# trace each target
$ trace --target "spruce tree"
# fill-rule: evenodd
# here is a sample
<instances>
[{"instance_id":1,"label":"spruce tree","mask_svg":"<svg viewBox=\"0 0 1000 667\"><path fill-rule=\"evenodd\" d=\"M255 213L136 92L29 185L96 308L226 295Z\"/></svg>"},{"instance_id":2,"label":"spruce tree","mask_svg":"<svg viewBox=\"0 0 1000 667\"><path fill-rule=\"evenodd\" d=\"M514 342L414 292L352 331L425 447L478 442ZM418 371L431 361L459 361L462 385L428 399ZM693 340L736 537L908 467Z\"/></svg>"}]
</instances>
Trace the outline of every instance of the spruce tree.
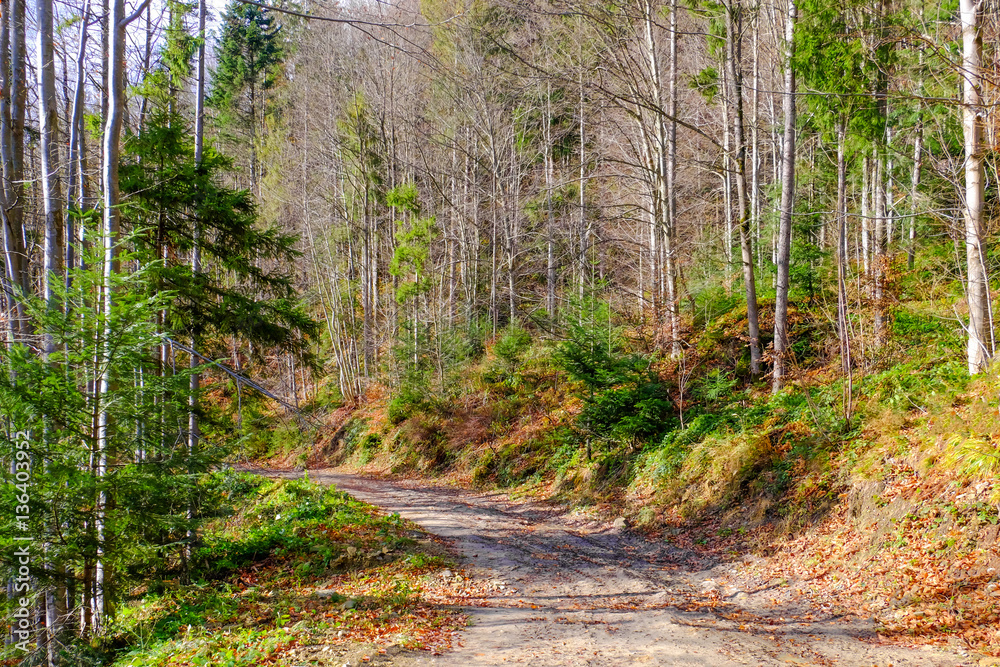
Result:
<instances>
[{"instance_id":1,"label":"spruce tree","mask_svg":"<svg viewBox=\"0 0 1000 667\"><path fill-rule=\"evenodd\" d=\"M222 138L234 144L248 146L250 151L249 166L250 188L256 195L262 175L257 153L257 145L264 123L266 93L274 86L283 57L281 45L281 29L275 23L271 13L256 6L233 1L221 17L221 32L216 49L218 65L213 74L211 91L207 99L208 106L216 111L216 121Z\"/></svg>"}]
</instances>

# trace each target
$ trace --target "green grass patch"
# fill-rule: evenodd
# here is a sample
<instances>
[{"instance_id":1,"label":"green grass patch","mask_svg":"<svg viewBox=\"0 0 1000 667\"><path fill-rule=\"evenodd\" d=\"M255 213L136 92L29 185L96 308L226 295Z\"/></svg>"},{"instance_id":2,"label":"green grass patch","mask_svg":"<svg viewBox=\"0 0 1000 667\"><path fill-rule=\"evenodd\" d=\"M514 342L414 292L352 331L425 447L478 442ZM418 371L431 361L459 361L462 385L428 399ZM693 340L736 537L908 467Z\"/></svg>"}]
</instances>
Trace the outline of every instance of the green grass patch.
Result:
<instances>
[{"instance_id":1,"label":"green grass patch","mask_svg":"<svg viewBox=\"0 0 1000 667\"><path fill-rule=\"evenodd\" d=\"M394 514L386 515L340 491L307 480L270 480L242 473L227 472L213 475L205 487L205 494L219 498L216 518L208 523L192 555L189 581L158 581L139 591L123 606L105 633L94 642L97 652L118 667L293 664L289 652L300 646L356 641L398 645L410 649L441 647L440 633L464 626L464 617L423 602L422 591L428 574L450 565L446 558L411 539L417 528Z\"/></svg>"}]
</instances>

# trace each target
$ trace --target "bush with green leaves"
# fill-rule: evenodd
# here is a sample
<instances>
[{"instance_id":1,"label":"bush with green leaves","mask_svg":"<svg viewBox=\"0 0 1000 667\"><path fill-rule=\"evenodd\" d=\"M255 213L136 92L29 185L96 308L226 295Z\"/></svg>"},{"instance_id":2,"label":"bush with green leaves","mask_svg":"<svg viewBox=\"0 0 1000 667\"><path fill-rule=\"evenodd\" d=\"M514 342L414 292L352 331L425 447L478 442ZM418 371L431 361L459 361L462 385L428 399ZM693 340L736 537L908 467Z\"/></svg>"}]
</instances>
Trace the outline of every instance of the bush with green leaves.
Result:
<instances>
[{"instance_id":1,"label":"bush with green leaves","mask_svg":"<svg viewBox=\"0 0 1000 667\"><path fill-rule=\"evenodd\" d=\"M214 580L265 557L286 557L294 555L305 557L311 564L310 571L321 571L331 566L344 553L342 545L332 543L327 537L332 534L351 535L356 548L363 546L364 540L373 537L391 546L402 541L402 519L397 515L385 516L333 487L317 484L306 477L295 480L268 480L244 473L227 472L214 474L206 486L216 492L227 488L235 491L226 496L229 506L238 509L228 521L225 529L214 532L194 553L192 559L192 576Z\"/></svg>"},{"instance_id":2,"label":"bush with green leaves","mask_svg":"<svg viewBox=\"0 0 1000 667\"><path fill-rule=\"evenodd\" d=\"M507 367L511 371L515 370L521 361L524 354L531 345L531 334L516 323L508 326L498 338L494 348L494 353Z\"/></svg>"}]
</instances>

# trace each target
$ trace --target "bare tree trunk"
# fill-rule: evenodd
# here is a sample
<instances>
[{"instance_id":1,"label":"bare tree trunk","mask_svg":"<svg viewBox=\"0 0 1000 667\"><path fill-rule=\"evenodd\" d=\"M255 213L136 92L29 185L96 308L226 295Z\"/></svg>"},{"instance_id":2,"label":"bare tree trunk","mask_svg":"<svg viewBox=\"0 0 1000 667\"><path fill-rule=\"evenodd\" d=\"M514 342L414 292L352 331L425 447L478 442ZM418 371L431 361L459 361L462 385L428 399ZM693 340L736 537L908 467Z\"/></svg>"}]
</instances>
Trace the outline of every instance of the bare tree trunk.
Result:
<instances>
[{"instance_id":1,"label":"bare tree trunk","mask_svg":"<svg viewBox=\"0 0 1000 667\"><path fill-rule=\"evenodd\" d=\"M733 204L732 198L734 176L733 172L735 168L733 156L732 135L734 116L730 109L730 104L724 103L722 110L723 135L722 160L723 216L724 223L723 240L723 255L725 263L725 288L728 295L731 291L731 274L734 268L733 237L734 237ZM721 87L723 99L728 100L732 99L732 84L729 76L728 57L728 47L724 57L725 61L721 75Z\"/></svg>"},{"instance_id":2,"label":"bare tree trunk","mask_svg":"<svg viewBox=\"0 0 1000 667\"><path fill-rule=\"evenodd\" d=\"M194 143L194 156L196 169L201 169L204 147L204 111L206 66L205 51L206 33L206 0L198 0L198 44L196 74ZM197 452L200 436L198 413L198 396L200 388L200 373L192 372L189 379L187 456L189 474L193 472L192 465ZM192 275L197 276L201 271L201 224L196 220L193 235L190 263ZM185 546L185 562L190 563L191 549L196 535L189 524L187 535L187 542ZM187 518L189 522L193 521L194 515L193 499L189 499L187 510ZM189 362L191 370L198 369L199 359L192 353ZM192 349L197 350L200 341L192 335Z\"/></svg>"},{"instance_id":3,"label":"bare tree trunk","mask_svg":"<svg viewBox=\"0 0 1000 667\"><path fill-rule=\"evenodd\" d=\"M106 120L108 116L109 90L109 70L108 66L110 42L110 16L112 9L110 4L113 0L101 0L102 5L101 12L101 47L102 61L104 65L102 72L102 83L100 92L101 96L101 117Z\"/></svg>"},{"instance_id":4,"label":"bare tree trunk","mask_svg":"<svg viewBox=\"0 0 1000 667\"><path fill-rule=\"evenodd\" d=\"M916 240L916 218L918 210L918 194L921 178L922 156L923 127L922 119L918 117L915 129L914 138L913 163L911 175L910 210L907 249L907 265L909 270L913 269L915 260Z\"/></svg>"},{"instance_id":5,"label":"bare tree trunk","mask_svg":"<svg viewBox=\"0 0 1000 667\"><path fill-rule=\"evenodd\" d=\"M726 7L726 67L730 84L731 96L729 102L733 108L733 130L734 140L732 165L734 166L739 216L739 228L744 281L747 305L751 374L755 376L761 373L761 354L758 309L752 251L746 188L744 132L744 121L741 82L738 70L741 34L740 19L742 9L737 0Z\"/></svg>"},{"instance_id":6,"label":"bare tree trunk","mask_svg":"<svg viewBox=\"0 0 1000 667\"><path fill-rule=\"evenodd\" d=\"M865 277L871 275L870 230L871 202L871 158L865 154L862 167L861 227L861 241L860 246L862 258L861 263Z\"/></svg>"},{"instance_id":7,"label":"bare tree trunk","mask_svg":"<svg viewBox=\"0 0 1000 667\"><path fill-rule=\"evenodd\" d=\"M892 247L896 214L895 207L893 178L894 166L892 144L894 133L892 126L886 127L886 143L885 192L886 197L885 222L885 247L888 253Z\"/></svg>"},{"instance_id":8,"label":"bare tree trunk","mask_svg":"<svg viewBox=\"0 0 1000 667\"><path fill-rule=\"evenodd\" d=\"M372 274L376 271L374 265L373 233L371 229L372 221L369 187L365 183L365 191L363 199L362 244L361 274L362 280L363 328L363 339L362 344L365 376L370 378L374 370L374 355L375 337L374 333L375 307L373 288L375 281Z\"/></svg>"},{"instance_id":9,"label":"bare tree trunk","mask_svg":"<svg viewBox=\"0 0 1000 667\"><path fill-rule=\"evenodd\" d=\"M837 247L836 251L838 288L837 307L837 322L842 371L846 377L844 393L844 418L849 424L852 418L853 396L853 385L851 351L846 282L848 256L847 237L847 208L846 147L846 118L842 118L838 121L837 132Z\"/></svg>"},{"instance_id":10,"label":"bare tree trunk","mask_svg":"<svg viewBox=\"0 0 1000 667\"><path fill-rule=\"evenodd\" d=\"M86 47L88 39L88 24L90 20L90 0L87 0L81 17L78 47L76 59L75 85L70 117L68 177L67 181L66 264L67 271L76 266L78 261L82 262L82 247L80 248L81 258L76 258L77 237L73 212L84 207L84 177L81 160L83 152L82 140L84 131L83 118L85 99L85 69Z\"/></svg>"},{"instance_id":11,"label":"bare tree trunk","mask_svg":"<svg viewBox=\"0 0 1000 667\"><path fill-rule=\"evenodd\" d=\"M552 191L554 187L554 164L552 131L551 82L546 82L546 101L545 116L543 121L544 161L547 213L546 224L546 311L550 322L554 322L556 314L556 288L557 270L555 252L555 228L554 211Z\"/></svg>"},{"instance_id":12,"label":"bare tree trunk","mask_svg":"<svg viewBox=\"0 0 1000 667\"><path fill-rule=\"evenodd\" d=\"M0 66L3 95L0 101L0 158L3 164L3 197L0 208L0 222L3 228L5 279L14 311L9 328L11 340L18 340L31 331L24 308L24 297L30 294L31 286L23 222L23 148L26 91L25 84L25 0L12 0L11 4L4 4L0 9L2 13L2 34L0 38L3 61ZM8 45L10 57L8 62Z\"/></svg>"},{"instance_id":13,"label":"bare tree trunk","mask_svg":"<svg viewBox=\"0 0 1000 667\"><path fill-rule=\"evenodd\" d=\"M151 71L152 48L154 39L154 29L152 19L152 9L150 4L146 9L145 24L145 39L144 44L142 72L140 75L140 79ZM142 96L140 103L139 116L138 124L140 132L145 128L145 123L149 101L146 96ZM203 48L199 45L199 51Z\"/></svg>"},{"instance_id":14,"label":"bare tree trunk","mask_svg":"<svg viewBox=\"0 0 1000 667\"><path fill-rule=\"evenodd\" d=\"M499 325L498 302L498 284L497 286L499 268L498 255L498 212L496 203L499 197L498 174L499 166L494 149L491 153L493 168L493 172L490 179L491 183L491 233L490 243L491 255L490 278L490 310L492 325L492 335L496 337Z\"/></svg>"},{"instance_id":15,"label":"bare tree trunk","mask_svg":"<svg viewBox=\"0 0 1000 667\"><path fill-rule=\"evenodd\" d=\"M38 81L41 175L44 222L43 274L43 294L48 310L58 310L57 285L63 281L62 275L64 247L62 212L62 198L60 190L58 146L58 101L56 95L56 78L53 37L53 11L52 0L38 0L36 6L37 36ZM62 595L55 592L57 577L44 589L43 600L45 619L44 633L48 667L58 665L58 648L63 618ZM60 564L51 559L51 545L46 540L42 546L46 566L57 573L61 568ZM44 357L55 352L55 341L47 331L44 337ZM51 416L45 415L45 430L52 429ZM49 526L53 533L58 532L55 526Z\"/></svg>"},{"instance_id":16,"label":"bare tree trunk","mask_svg":"<svg viewBox=\"0 0 1000 667\"><path fill-rule=\"evenodd\" d=\"M873 172L870 186L873 190L873 208L874 224L871 242L872 256L872 274L874 307L873 330L876 347L880 347L885 340L886 323L884 303L885 299L884 288L886 270L885 241L886 197L884 171L885 173L885 158L884 151L877 150L873 165Z\"/></svg>"},{"instance_id":17,"label":"bare tree trunk","mask_svg":"<svg viewBox=\"0 0 1000 667\"><path fill-rule=\"evenodd\" d=\"M516 138L518 133L512 126L510 136L510 185L509 190L511 197L508 209L506 232L506 242L508 273L507 277L508 287L508 322L510 327L516 322L516 310L517 296L515 291L517 247L519 235L519 224L520 196L519 189L521 176L517 156Z\"/></svg>"},{"instance_id":18,"label":"bare tree trunk","mask_svg":"<svg viewBox=\"0 0 1000 667\"><path fill-rule=\"evenodd\" d=\"M795 77L793 64L794 52L794 30L797 10L795 0L788 0L785 30L785 91L783 103L785 116L782 165L782 191L777 248L775 320L774 335L774 361L772 391L777 392L782 388L788 371L788 300L792 215L794 206L796 117L795 100Z\"/></svg>"},{"instance_id":19,"label":"bare tree trunk","mask_svg":"<svg viewBox=\"0 0 1000 667\"><path fill-rule=\"evenodd\" d=\"M671 357L677 360L682 354L677 277L676 237L677 221L676 187L677 143L677 81L678 77L677 58L677 0L670 0L669 27L668 103L667 112L666 215L665 246L666 297L667 305L668 328L671 338Z\"/></svg>"},{"instance_id":20,"label":"bare tree trunk","mask_svg":"<svg viewBox=\"0 0 1000 667\"><path fill-rule=\"evenodd\" d=\"M755 12L754 18L753 43L753 53L751 129L751 175L750 198L750 211L752 239L757 249L757 259L758 263L762 262L761 246L760 213L760 165L759 114L760 68L759 47L760 25L760 12L759 7Z\"/></svg>"},{"instance_id":21,"label":"bare tree trunk","mask_svg":"<svg viewBox=\"0 0 1000 667\"><path fill-rule=\"evenodd\" d=\"M586 176L586 154L585 91L583 75L583 67L581 66L579 77L579 153L580 159L578 185L579 197L578 201L579 215L579 242L578 265L579 274L578 289L578 296L582 304L586 282L587 256L589 236L587 225L587 215L585 194Z\"/></svg>"},{"instance_id":22,"label":"bare tree trunk","mask_svg":"<svg viewBox=\"0 0 1000 667\"><path fill-rule=\"evenodd\" d=\"M979 26L979 3L974 0L960 0L960 9L963 43L963 63L961 74L963 81L963 130L965 145L965 198L964 207L967 265L967 294L969 314L967 357L970 374L978 374L986 369L993 352L989 330L992 323L988 321L989 305L988 279L982 245L983 229L984 188L982 171L983 151L983 135L981 95L982 77L981 65L982 53L982 38Z\"/></svg>"},{"instance_id":23,"label":"bare tree trunk","mask_svg":"<svg viewBox=\"0 0 1000 667\"><path fill-rule=\"evenodd\" d=\"M3 94L0 98L0 151L2 155L3 177L2 199L0 199L0 220L4 250L4 265L3 290L11 315L7 320L9 341L13 343L19 339L24 316L23 299L29 287L22 228L16 227L10 214L11 206L18 196L12 176L12 143L10 101L10 44L11 14L10 5L0 5L0 83Z\"/></svg>"},{"instance_id":24,"label":"bare tree trunk","mask_svg":"<svg viewBox=\"0 0 1000 667\"><path fill-rule=\"evenodd\" d=\"M101 630L107 611L106 604L109 573L106 561L106 517L108 497L103 485L107 474L109 459L110 426L108 410L105 401L110 389L109 364L112 353L110 322L114 304L112 289L117 266L117 246L119 227L119 175L120 143L125 96L125 24L124 0L112 0L108 20L108 59L106 63L108 86L108 112L104 128L102 169L104 196L103 206L104 230L104 275L102 291L105 320L102 361L98 385L99 413L97 431L97 460L98 496L95 511L95 523L97 543L97 557L95 573L95 630Z\"/></svg>"},{"instance_id":25,"label":"bare tree trunk","mask_svg":"<svg viewBox=\"0 0 1000 667\"><path fill-rule=\"evenodd\" d=\"M41 177L44 219L43 282L45 300L49 309L56 308L55 282L61 281L64 247L62 215L62 199L59 175L58 136L58 102L56 96L56 78L53 39L53 13L52 0L37 0L36 13L38 25L37 39L40 137ZM51 338L46 336L46 352L53 352Z\"/></svg>"}]
</instances>

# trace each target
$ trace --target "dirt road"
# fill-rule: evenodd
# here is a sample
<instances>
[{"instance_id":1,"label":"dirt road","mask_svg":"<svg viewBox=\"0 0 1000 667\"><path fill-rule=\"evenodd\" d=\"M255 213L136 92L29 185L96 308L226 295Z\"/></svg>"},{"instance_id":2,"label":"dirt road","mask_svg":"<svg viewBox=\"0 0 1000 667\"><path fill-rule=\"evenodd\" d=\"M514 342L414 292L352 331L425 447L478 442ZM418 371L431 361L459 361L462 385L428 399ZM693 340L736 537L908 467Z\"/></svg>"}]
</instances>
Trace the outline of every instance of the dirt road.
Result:
<instances>
[{"instance_id":1,"label":"dirt road","mask_svg":"<svg viewBox=\"0 0 1000 667\"><path fill-rule=\"evenodd\" d=\"M463 559L460 576L491 592L466 609L473 623L463 636L461 648L443 656L418 658L424 664L451 666L518 664L541 665L779 665L936 666L977 665L976 661L950 650L902 648L878 643L870 623L809 607L793 597L774 595L786 582L741 581L733 564L712 566L669 544L648 541L615 524L613 516L604 521L575 517L537 503L511 502L502 494L469 492L414 483L372 480L331 470L309 471L309 478L336 486L362 500L412 520L431 533L449 539Z\"/></svg>"}]
</instances>

